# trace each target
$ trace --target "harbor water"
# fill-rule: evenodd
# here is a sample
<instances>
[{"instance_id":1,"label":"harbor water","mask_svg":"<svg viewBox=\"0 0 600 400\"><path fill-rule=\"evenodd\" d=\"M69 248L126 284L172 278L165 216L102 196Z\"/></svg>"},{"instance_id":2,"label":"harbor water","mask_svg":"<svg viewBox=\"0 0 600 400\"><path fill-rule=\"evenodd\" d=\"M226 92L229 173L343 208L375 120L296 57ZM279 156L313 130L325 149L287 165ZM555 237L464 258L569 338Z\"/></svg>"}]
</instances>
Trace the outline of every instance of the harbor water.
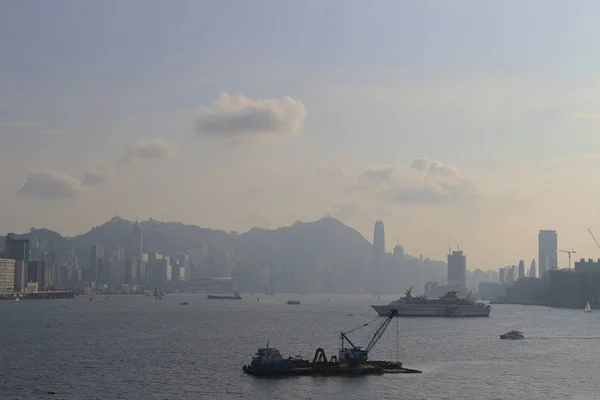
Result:
<instances>
[{"instance_id":1,"label":"harbor water","mask_svg":"<svg viewBox=\"0 0 600 400\"><path fill-rule=\"evenodd\" d=\"M243 295L243 300L207 300L204 295L168 294L160 301L148 296L95 296L92 302L86 295L69 300L29 300L20 302L0 301L0 398L4 400L21 399L261 399L411 399L600 399L596 386L597 371L600 366L600 312L585 313L581 310L553 309L533 306L493 305L491 318L400 318L393 322L370 355L370 359L401 360L406 367L421 369L424 374L347 377L299 377L280 379L261 379L243 374L241 366L248 364L256 348L269 344L279 349L284 356L299 355L312 359L316 347L323 347L329 356L338 352L340 333L377 317L369 304L387 304L394 296L377 298L365 295ZM514 329L522 330L527 339L516 341L500 340L498 335ZM375 323L350 335L358 344L379 325ZM300 300L300 305L286 305L287 300Z\"/></svg>"}]
</instances>

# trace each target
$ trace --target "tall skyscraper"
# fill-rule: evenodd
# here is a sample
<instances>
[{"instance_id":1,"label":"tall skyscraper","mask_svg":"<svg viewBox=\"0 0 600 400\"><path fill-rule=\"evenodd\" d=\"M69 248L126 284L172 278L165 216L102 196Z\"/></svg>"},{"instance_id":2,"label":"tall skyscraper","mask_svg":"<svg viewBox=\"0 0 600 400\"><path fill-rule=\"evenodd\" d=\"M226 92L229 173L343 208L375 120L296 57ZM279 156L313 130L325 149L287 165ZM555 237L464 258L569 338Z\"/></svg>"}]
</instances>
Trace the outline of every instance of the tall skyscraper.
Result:
<instances>
[{"instance_id":1,"label":"tall skyscraper","mask_svg":"<svg viewBox=\"0 0 600 400\"><path fill-rule=\"evenodd\" d=\"M90 270L89 278L94 281L97 288L99 281L99 279L102 275L102 270L104 258L104 248L102 244L98 244L90 246L90 267L89 272Z\"/></svg>"},{"instance_id":2,"label":"tall skyscraper","mask_svg":"<svg viewBox=\"0 0 600 400\"><path fill-rule=\"evenodd\" d=\"M382 221L378 220L375 224L374 228L373 251L373 266L375 270L380 270L383 266L385 255L385 238L384 225Z\"/></svg>"},{"instance_id":3,"label":"tall skyscraper","mask_svg":"<svg viewBox=\"0 0 600 400\"><path fill-rule=\"evenodd\" d=\"M535 259L533 259L530 265L529 274L528 276L531 278L535 278L536 276L537 267Z\"/></svg>"},{"instance_id":4,"label":"tall skyscraper","mask_svg":"<svg viewBox=\"0 0 600 400\"><path fill-rule=\"evenodd\" d=\"M450 253L447 257L448 262L447 271L447 284L450 286L455 286L466 287L466 256L464 255L462 250L457 250Z\"/></svg>"},{"instance_id":5,"label":"tall skyscraper","mask_svg":"<svg viewBox=\"0 0 600 400\"><path fill-rule=\"evenodd\" d=\"M29 261L27 271L27 282L36 283L38 284L38 291L44 291L46 288L46 261Z\"/></svg>"},{"instance_id":6,"label":"tall skyscraper","mask_svg":"<svg viewBox=\"0 0 600 400\"><path fill-rule=\"evenodd\" d=\"M130 236L130 251L129 258L136 259L141 259L143 254L142 249L142 231L137 221Z\"/></svg>"},{"instance_id":7,"label":"tall skyscraper","mask_svg":"<svg viewBox=\"0 0 600 400\"><path fill-rule=\"evenodd\" d=\"M538 260L539 272L538 277L543 278L548 270L554 270L558 268L557 259L558 250L557 247L557 233L553 230L540 230L538 236L538 247L539 251L538 256Z\"/></svg>"},{"instance_id":8,"label":"tall skyscraper","mask_svg":"<svg viewBox=\"0 0 600 400\"><path fill-rule=\"evenodd\" d=\"M520 279L525 277L525 267L524 260L520 260L519 262L518 269L518 278Z\"/></svg>"}]
</instances>

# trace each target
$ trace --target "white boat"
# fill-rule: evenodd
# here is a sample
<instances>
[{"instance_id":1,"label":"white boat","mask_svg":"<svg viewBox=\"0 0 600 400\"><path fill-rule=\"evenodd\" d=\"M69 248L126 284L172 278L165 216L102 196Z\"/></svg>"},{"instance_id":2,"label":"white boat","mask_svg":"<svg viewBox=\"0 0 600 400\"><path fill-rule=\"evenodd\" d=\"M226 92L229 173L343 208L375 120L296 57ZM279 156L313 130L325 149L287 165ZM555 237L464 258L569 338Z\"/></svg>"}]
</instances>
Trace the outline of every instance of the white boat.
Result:
<instances>
[{"instance_id":1,"label":"white boat","mask_svg":"<svg viewBox=\"0 0 600 400\"><path fill-rule=\"evenodd\" d=\"M587 313L592 312L589 302L590 301L588 301L584 310L584 312L586 312Z\"/></svg>"},{"instance_id":2,"label":"white boat","mask_svg":"<svg viewBox=\"0 0 600 400\"><path fill-rule=\"evenodd\" d=\"M19 296L18 298L17 296L14 301L17 302L21 301L20 300Z\"/></svg>"},{"instance_id":3,"label":"white boat","mask_svg":"<svg viewBox=\"0 0 600 400\"><path fill-rule=\"evenodd\" d=\"M511 331L501 335L499 335L501 339L509 339L516 340L523 339L525 338L521 331L516 330L512 330L514 331Z\"/></svg>"},{"instance_id":4,"label":"white boat","mask_svg":"<svg viewBox=\"0 0 600 400\"><path fill-rule=\"evenodd\" d=\"M489 317L491 310L491 306L480 302L469 300L469 296L464 299L459 298L456 291L451 291L439 299L431 298L424 296L412 297L411 294L412 287L406 291L405 296L386 305L372 305L371 307L381 316L387 316L392 309L398 310L398 317Z\"/></svg>"}]
</instances>

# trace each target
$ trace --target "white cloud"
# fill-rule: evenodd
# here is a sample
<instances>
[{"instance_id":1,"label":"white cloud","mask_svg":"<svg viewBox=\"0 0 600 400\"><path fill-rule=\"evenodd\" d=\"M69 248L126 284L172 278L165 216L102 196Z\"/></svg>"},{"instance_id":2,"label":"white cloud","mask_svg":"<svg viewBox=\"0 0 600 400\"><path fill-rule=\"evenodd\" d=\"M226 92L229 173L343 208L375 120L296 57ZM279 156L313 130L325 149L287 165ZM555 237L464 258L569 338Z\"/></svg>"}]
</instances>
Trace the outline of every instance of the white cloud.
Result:
<instances>
[{"instance_id":1,"label":"white cloud","mask_svg":"<svg viewBox=\"0 0 600 400\"><path fill-rule=\"evenodd\" d=\"M463 202L473 199L483 194L483 190L472 178L465 175L455 167L425 158L420 158L413 161L410 166L396 165L371 168L364 172L357 182L345 188L348 192L367 191L376 192L378 198L390 204L433 205L442 205Z\"/></svg>"},{"instance_id":2,"label":"white cloud","mask_svg":"<svg viewBox=\"0 0 600 400\"><path fill-rule=\"evenodd\" d=\"M18 192L19 195L25 196L49 198L62 198L64 199L77 197L81 191L81 183L76 179L63 173L47 169L37 172L28 173L26 181Z\"/></svg>"},{"instance_id":3,"label":"white cloud","mask_svg":"<svg viewBox=\"0 0 600 400\"><path fill-rule=\"evenodd\" d=\"M247 97L240 93L231 95L224 92L212 104L201 108L201 114L196 123L196 131L202 135L232 138L248 137L260 135L281 136L290 136L299 135L304 121L307 115L307 111L302 101L296 100L291 97L285 97L278 99L255 100Z\"/></svg>"},{"instance_id":4,"label":"white cloud","mask_svg":"<svg viewBox=\"0 0 600 400\"><path fill-rule=\"evenodd\" d=\"M96 186L101 184L105 182L106 178L102 175L97 173L91 172L90 173L89 171L84 173L81 180L81 184L84 186Z\"/></svg>"},{"instance_id":5,"label":"white cloud","mask_svg":"<svg viewBox=\"0 0 600 400\"><path fill-rule=\"evenodd\" d=\"M131 144L127 149L127 153L124 162L131 162L139 160L162 158L173 156L176 152L176 146L174 143L163 139L154 138L150 139L140 139Z\"/></svg>"}]
</instances>

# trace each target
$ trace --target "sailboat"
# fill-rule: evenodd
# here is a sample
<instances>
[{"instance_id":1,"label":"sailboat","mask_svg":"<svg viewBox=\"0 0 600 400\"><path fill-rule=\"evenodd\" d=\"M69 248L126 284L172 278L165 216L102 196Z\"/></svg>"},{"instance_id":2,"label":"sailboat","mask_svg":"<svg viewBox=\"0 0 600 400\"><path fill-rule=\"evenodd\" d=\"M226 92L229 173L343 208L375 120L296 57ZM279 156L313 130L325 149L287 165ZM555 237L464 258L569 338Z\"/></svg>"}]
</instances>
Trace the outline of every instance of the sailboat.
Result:
<instances>
[{"instance_id":1,"label":"sailboat","mask_svg":"<svg viewBox=\"0 0 600 400\"><path fill-rule=\"evenodd\" d=\"M584 310L584 312L586 312L587 313L592 312L589 302L590 301L588 301Z\"/></svg>"}]
</instances>

